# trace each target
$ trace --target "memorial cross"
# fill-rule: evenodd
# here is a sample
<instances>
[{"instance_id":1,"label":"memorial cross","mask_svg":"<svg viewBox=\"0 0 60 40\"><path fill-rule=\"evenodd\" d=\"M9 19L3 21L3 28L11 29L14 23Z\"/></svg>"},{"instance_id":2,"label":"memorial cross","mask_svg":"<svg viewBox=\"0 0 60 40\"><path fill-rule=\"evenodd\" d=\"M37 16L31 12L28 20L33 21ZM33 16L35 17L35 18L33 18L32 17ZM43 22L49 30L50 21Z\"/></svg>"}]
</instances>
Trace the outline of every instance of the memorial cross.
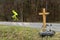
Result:
<instances>
[{"instance_id":1,"label":"memorial cross","mask_svg":"<svg viewBox=\"0 0 60 40\"><path fill-rule=\"evenodd\" d=\"M43 12L38 14L43 16L43 28L45 31L46 25L46 15L50 14L47 12L46 12L45 8L43 8Z\"/></svg>"}]
</instances>

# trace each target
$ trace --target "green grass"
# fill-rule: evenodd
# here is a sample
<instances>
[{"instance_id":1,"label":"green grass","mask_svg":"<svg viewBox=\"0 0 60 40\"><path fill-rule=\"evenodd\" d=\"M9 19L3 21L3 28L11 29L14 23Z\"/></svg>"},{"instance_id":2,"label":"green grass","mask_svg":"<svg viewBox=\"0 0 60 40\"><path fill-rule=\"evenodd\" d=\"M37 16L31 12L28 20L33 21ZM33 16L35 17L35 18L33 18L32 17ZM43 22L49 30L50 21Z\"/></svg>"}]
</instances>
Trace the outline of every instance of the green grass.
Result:
<instances>
[{"instance_id":1,"label":"green grass","mask_svg":"<svg viewBox=\"0 0 60 40\"><path fill-rule=\"evenodd\" d=\"M40 34L38 34L40 30L35 28L24 27L12 26L8 26L0 25L0 40L42 40L42 38L38 35ZM54 36L50 38L50 36L48 39L53 40L60 40L60 32L56 32L55 36ZM44 40L46 40L47 38L45 36Z\"/></svg>"}]
</instances>

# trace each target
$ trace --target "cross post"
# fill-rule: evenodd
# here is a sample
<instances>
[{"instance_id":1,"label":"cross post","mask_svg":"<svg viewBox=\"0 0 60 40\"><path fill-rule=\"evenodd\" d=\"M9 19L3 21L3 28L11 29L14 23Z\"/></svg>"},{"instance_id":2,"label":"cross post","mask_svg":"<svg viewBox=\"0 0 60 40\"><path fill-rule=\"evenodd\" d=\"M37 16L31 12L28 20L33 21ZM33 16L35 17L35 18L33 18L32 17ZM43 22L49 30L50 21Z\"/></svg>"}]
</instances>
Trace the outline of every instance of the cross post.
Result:
<instances>
[{"instance_id":1,"label":"cross post","mask_svg":"<svg viewBox=\"0 0 60 40\"><path fill-rule=\"evenodd\" d=\"M45 32L46 24L46 15L50 14L47 12L46 12L45 8L43 8L43 12L38 14L43 16L43 29Z\"/></svg>"}]
</instances>

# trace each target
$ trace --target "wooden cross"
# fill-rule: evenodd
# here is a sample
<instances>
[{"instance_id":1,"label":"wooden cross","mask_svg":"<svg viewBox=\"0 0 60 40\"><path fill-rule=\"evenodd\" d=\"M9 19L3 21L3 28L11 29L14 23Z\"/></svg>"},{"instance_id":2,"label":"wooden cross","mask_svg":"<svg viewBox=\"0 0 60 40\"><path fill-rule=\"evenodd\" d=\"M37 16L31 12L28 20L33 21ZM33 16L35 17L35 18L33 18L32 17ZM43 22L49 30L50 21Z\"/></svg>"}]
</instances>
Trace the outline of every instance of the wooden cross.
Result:
<instances>
[{"instance_id":1,"label":"wooden cross","mask_svg":"<svg viewBox=\"0 0 60 40\"><path fill-rule=\"evenodd\" d=\"M43 29L47 28L46 27L46 15L50 14L47 12L46 11L44 7L43 9L43 13L40 13L38 14L43 16Z\"/></svg>"}]
</instances>

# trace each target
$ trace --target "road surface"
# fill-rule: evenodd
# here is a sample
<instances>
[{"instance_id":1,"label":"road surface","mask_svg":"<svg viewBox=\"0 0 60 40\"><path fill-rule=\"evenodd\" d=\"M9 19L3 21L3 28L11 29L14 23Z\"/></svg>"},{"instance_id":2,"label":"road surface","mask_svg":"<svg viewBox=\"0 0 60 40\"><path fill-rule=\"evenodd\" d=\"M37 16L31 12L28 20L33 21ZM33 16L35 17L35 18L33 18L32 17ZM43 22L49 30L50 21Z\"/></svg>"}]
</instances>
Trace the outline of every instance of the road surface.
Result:
<instances>
[{"instance_id":1,"label":"road surface","mask_svg":"<svg viewBox=\"0 0 60 40\"><path fill-rule=\"evenodd\" d=\"M0 22L1 25L5 25L14 26L22 26L27 27L38 28L42 28L43 23L42 25L42 23L30 22ZM46 23L48 24L47 29L51 29L56 31L60 31L60 23ZM52 24L52 26L49 25Z\"/></svg>"}]
</instances>

